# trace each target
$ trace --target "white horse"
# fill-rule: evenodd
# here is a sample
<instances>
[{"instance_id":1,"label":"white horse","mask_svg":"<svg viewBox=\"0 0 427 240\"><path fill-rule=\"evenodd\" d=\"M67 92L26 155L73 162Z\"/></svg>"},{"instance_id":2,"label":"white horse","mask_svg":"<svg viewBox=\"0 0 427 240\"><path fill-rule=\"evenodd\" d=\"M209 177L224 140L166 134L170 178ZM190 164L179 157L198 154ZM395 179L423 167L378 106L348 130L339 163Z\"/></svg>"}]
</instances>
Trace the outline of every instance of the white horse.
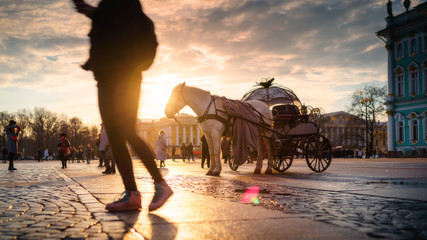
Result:
<instances>
[{"instance_id":1,"label":"white horse","mask_svg":"<svg viewBox=\"0 0 427 240\"><path fill-rule=\"evenodd\" d=\"M203 120L199 121L200 127L206 138L208 144L210 157L211 161L211 165L206 175L218 176L220 175L222 168L220 157L221 136L222 136L226 126L223 122L215 118L205 117L206 116L220 115L218 116L226 119L225 110L221 103L207 91L195 87L187 86L184 83L177 85L173 90L165 109L165 113L168 118L174 118L177 113L184 107L187 105ZM258 116L260 123L263 122L271 128L272 118L272 114L268 107L264 102L256 100L246 101L256 110L255 112ZM258 126L259 133L257 147L257 162L254 174L260 174L261 172L263 156L262 152L263 146L263 138L269 138L265 140L269 141L273 133L266 128ZM272 173L272 157L270 144L267 141L268 160L268 165L265 174L269 174Z\"/></svg>"}]
</instances>

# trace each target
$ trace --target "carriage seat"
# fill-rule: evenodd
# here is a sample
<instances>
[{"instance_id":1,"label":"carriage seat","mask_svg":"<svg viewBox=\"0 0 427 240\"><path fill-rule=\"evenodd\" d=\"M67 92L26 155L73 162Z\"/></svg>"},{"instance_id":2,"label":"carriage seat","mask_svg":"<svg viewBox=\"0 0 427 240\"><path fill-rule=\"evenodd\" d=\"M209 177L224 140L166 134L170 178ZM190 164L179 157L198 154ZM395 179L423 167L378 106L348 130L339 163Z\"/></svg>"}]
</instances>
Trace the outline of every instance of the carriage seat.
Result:
<instances>
[{"instance_id":1,"label":"carriage seat","mask_svg":"<svg viewBox=\"0 0 427 240\"><path fill-rule=\"evenodd\" d=\"M301 114L299 109L298 106L294 105L277 105L279 106L274 106L272 110L273 117L273 121L277 124L291 124L299 122L307 122L309 116L307 115Z\"/></svg>"},{"instance_id":2,"label":"carriage seat","mask_svg":"<svg viewBox=\"0 0 427 240\"><path fill-rule=\"evenodd\" d=\"M274 119L279 119L296 117L301 114L297 106L295 105L277 105L279 106L274 106L272 110L273 118Z\"/></svg>"}]
</instances>

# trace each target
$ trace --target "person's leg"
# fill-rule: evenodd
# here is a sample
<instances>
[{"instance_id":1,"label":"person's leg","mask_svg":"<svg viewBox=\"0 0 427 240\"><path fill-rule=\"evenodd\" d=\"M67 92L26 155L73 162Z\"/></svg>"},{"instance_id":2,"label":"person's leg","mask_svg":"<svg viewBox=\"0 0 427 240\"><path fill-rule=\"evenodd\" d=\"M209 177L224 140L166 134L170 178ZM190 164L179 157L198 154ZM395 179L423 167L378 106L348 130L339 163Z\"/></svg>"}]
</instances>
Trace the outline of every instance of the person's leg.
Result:
<instances>
[{"instance_id":1,"label":"person's leg","mask_svg":"<svg viewBox=\"0 0 427 240\"><path fill-rule=\"evenodd\" d=\"M15 156L15 154L10 152L9 153L9 170L16 170L14 167L13 161Z\"/></svg>"},{"instance_id":2,"label":"person's leg","mask_svg":"<svg viewBox=\"0 0 427 240\"><path fill-rule=\"evenodd\" d=\"M208 151L207 156L207 167L210 168L210 155Z\"/></svg>"},{"instance_id":3,"label":"person's leg","mask_svg":"<svg viewBox=\"0 0 427 240\"><path fill-rule=\"evenodd\" d=\"M138 108L139 98L141 83L141 74L132 75L122 70L117 77L123 80L116 84L106 85L99 84L98 92L100 113L107 132L108 138L115 162L123 180L126 190L131 191L136 191L137 189L134 177L132 161L126 145L126 140L128 141L147 169L156 183L164 181L156 165L153 154L150 148L142 139L138 137L135 131ZM118 79L111 79L116 81Z\"/></svg>"},{"instance_id":4,"label":"person's leg","mask_svg":"<svg viewBox=\"0 0 427 240\"><path fill-rule=\"evenodd\" d=\"M202 155L201 164L201 168L204 168L204 164L206 156L206 155L202 149Z\"/></svg>"},{"instance_id":5,"label":"person's leg","mask_svg":"<svg viewBox=\"0 0 427 240\"><path fill-rule=\"evenodd\" d=\"M117 167L121 175L121 177L126 191L137 191L137 188L134 176L132 161L126 144L126 140L122 129L128 127L128 125L122 125L121 118L119 111L122 104L119 95L128 95L113 86L98 86L98 100L100 113L108 138L112 152L112 154L116 161Z\"/></svg>"}]
</instances>

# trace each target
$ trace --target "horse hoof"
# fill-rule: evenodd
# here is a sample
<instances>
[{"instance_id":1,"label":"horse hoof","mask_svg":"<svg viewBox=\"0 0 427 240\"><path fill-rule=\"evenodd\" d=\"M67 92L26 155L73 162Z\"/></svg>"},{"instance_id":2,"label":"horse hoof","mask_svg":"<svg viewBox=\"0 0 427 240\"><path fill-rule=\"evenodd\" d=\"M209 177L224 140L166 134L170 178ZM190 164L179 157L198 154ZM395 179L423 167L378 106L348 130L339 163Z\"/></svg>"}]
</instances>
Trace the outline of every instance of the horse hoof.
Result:
<instances>
[{"instance_id":1,"label":"horse hoof","mask_svg":"<svg viewBox=\"0 0 427 240\"><path fill-rule=\"evenodd\" d=\"M214 172L210 175L213 176L219 176L220 174L220 172Z\"/></svg>"},{"instance_id":2,"label":"horse hoof","mask_svg":"<svg viewBox=\"0 0 427 240\"><path fill-rule=\"evenodd\" d=\"M213 173L209 171L206 173L206 175L211 176Z\"/></svg>"},{"instance_id":3,"label":"horse hoof","mask_svg":"<svg viewBox=\"0 0 427 240\"><path fill-rule=\"evenodd\" d=\"M265 172L265 174L272 174L273 173L271 169L267 169Z\"/></svg>"},{"instance_id":4,"label":"horse hoof","mask_svg":"<svg viewBox=\"0 0 427 240\"><path fill-rule=\"evenodd\" d=\"M254 174L261 174L261 170L259 169L255 169L254 172Z\"/></svg>"}]
</instances>

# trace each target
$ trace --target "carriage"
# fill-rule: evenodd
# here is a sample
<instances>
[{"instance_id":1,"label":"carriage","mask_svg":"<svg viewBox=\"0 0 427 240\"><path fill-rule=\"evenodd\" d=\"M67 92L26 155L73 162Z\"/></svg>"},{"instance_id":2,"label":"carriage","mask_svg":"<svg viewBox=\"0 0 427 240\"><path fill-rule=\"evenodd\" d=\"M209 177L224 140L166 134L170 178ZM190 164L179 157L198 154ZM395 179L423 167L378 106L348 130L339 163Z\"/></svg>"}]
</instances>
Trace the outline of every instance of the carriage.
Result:
<instances>
[{"instance_id":1,"label":"carriage","mask_svg":"<svg viewBox=\"0 0 427 240\"><path fill-rule=\"evenodd\" d=\"M322 123L322 118L319 108L315 108L301 104L301 102L292 90L288 88L273 85L274 78L262 82L258 83L256 88L252 89L243 96L242 101L255 100L259 100L267 104L273 115L273 125L271 130L273 134L269 142L272 146L273 152L273 169L279 172L284 172L291 166L295 156L304 156L308 166L313 172L324 172L329 166L332 159L332 148L330 143L326 137L320 134L319 129ZM232 157L229 162L231 170L237 170L238 166ZM256 153L250 153L249 156L256 156Z\"/></svg>"}]
</instances>

